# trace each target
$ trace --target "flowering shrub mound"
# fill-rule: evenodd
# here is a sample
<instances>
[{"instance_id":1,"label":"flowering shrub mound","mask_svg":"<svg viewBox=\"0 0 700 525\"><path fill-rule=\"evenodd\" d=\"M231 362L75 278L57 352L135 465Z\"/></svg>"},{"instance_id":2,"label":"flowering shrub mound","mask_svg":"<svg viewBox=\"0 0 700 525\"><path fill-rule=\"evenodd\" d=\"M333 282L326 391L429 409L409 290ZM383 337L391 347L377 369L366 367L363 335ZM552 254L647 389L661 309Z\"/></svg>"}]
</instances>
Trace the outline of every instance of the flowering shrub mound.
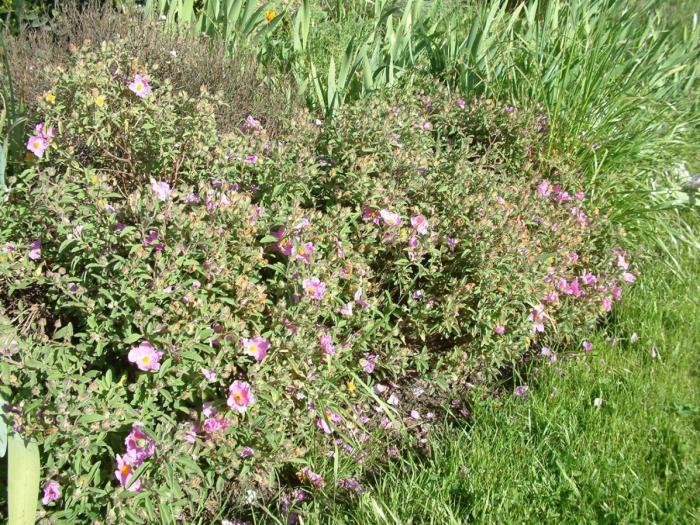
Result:
<instances>
[{"instance_id":1,"label":"flowering shrub mound","mask_svg":"<svg viewBox=\"0 0 700 525\"><path fill-rule=\"evenodd\" d=\"M137 523L171 519L212 521L219 513L223 497L236 501L274 494L277 476L291 473L303 488L282 497L281 509L329 487L310 462L320 454L337 455L360 472L376 461L399 454L406 437L425 447L432 422L447 410L465 415L471 390L491 383L502 368L536 351L552 361L558 347L585 350L581 334L622 295L622 282L635 280L623 251L614 250L604 215L591 208L574 174L543 160L539 145L547 121L484 101L464 102L434 87L426 96L413 90L350 109L322 129L302 114L277 141L270 140L262 124L251 115L234 134L219 134L214 117L219 99L204 92L194 99L176 92L110 46L98 52L78 51L71 69L58 72L27 137L28 158L10 181L11 191L0 212L2 305L17 331L16 343L2 350L2 393L12 428L42 444L45 486L42 502L56 523ZM342 480L339 490L361 491L355 478Z\"/></svg>"}]
</instances>

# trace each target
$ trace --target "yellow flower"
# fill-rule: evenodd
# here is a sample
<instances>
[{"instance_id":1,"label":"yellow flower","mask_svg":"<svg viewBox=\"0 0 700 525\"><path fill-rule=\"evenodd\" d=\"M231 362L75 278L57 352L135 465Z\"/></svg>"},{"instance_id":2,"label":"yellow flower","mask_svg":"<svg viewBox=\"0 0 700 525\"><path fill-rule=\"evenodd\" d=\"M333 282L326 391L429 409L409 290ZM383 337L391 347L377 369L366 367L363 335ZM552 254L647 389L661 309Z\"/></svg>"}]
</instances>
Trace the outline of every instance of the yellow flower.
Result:
<instances>
[{"instance_id":1,"label":"yellow flower","mask_svg":"<svg viewBox=\"0 0 700 525\"><path fill-rule=\"evenodd\" d=\"M100 95L98 95L95 99L95 105L99 108L100 108L104 105L105 101L105 100L104 96Z\"/></svg>"},{"instance_id":2,"label":"yellow flower","mask_svg":"<svg viewBox=\"0 0 700 525\"><path fill-rule=\"evenodd\" d=\"M277 16L277 14L275 10L268 10L266 13L265 17L268 23L273 21L272 20Z\"/></svg>"},{"instance_id":3,"label":"yellow flower","mask_svg":"<svg viewBox=\"0 0 700 525\"><path fill-rule=\"evenodd\" d=\"M99 179L97 175L93 175L91 179L91 181L93 184L97 184L99 181Z\"/></svg>"},{"instance_id":4,"label":"yellow flower","mask_svg":"<svg viewBox=\"0 0 700 525\"><path fill-rule=\"evenodd\" d=\"M353 382L355 381L349 380L346 385L348 390L351 394L355 392L356 390L356 384Z\"/></svg>"},{"instance_id":5,"label":"yellow flower","mask_svg":"<svg viewBox=\"0 0 700 525\"><path fill-rule=\"evenodd\" d=\"M51 92L49 92L45 94L45 101L51 104L55 102L56 98L56 96Z\"/></svg>"}]
</instances>

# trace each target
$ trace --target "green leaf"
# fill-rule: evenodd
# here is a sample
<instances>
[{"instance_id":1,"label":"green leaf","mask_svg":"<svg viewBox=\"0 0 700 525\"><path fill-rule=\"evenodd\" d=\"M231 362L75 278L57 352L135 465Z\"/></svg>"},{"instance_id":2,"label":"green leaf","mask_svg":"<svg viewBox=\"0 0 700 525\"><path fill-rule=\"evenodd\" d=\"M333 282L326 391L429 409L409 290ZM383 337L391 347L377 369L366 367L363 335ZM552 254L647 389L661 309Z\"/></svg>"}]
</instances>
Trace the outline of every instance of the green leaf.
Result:
<instances>
[{"instance_id":1,"label":"green leaf","mask_svg":"<svg viewBox=\"0 0 700 525\"><path fill-rule=\"evenodd\" d=\"M8 504L9 518L8 525L34 525L36 518L37 505L39 489L40 467L40 460L38 446L33 442L26 442L17 434L13 434L8 441Z\"/></svg>"}]
</instances>

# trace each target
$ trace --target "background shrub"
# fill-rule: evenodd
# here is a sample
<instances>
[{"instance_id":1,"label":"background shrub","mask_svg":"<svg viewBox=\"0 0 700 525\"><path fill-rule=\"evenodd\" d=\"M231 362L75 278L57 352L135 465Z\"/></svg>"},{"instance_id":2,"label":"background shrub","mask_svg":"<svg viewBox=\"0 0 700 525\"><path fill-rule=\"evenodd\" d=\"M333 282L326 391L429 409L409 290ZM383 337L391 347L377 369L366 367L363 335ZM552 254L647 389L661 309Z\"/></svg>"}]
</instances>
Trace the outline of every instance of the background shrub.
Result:
<instances>
[{"instance_id":1,"label":"background shrub","mask_svg":"<svg viewBox=\"0 0 700 525\"><path fill-rule=\"evenodd\" d=\"M71 48L80 48L87 43L96 51L103 42L112 43L119 40L121 49L128 54L142 67L158 72L159 79L170 79L175 90L183 90L192 95L197 95L203 85L212 93L221 92L225 104L219 107L216 115L219 128L224 131L230 130L248 114L254 114L265 123L268 132L276 132L287 114L289 93L283 79L277 79L277 89L268 88L258 74L259 66L254 53L242 48L234 54L227 54L222 43L217 40L167 29L160 21L146 19L132 7L115 10L107 3L92 1L83 6L73 2L61 3L49 25L39 30L25 30L16 35L7 32L3 34L9 53L8 57L18 97L33 105L52 89L53 76L46 72L46 66L65 66L71 63Z\"/></svg>"},{"instance_id":2,"label":"background shrub","mask_svg":"<svg viewBox=\"0 0 700 525\"><path fill-rule=\"evenodd\" d=\"M387 93L368 104L349 108L324 129L302 112L290 121L289 131L271 139L265 126L252 117L221 128L215 116L223 100L206 92L184 95L119 43L74 51L65 66L46 72L48 90L34 110L28 134L45 141L43 149L16 170L0 219L4 251L0 265L0 288L5 314L19 331L19 342L2 352L2 389L16 430L41 442L46 478L59 482L64 494L45 509L55 523L185 521L211 523L228 503L270 497L282 481L304 485L304 494L325 489L307 461L319 453L354 463L357 474L395 452L394 443L407 433L416 445L425 446L431 425L451 407L466 416L471 392L481 392L500 371L532 352L581 349L577 334L620 298L622 281L635 279L623 252L614 248L604 214L587 206L586 190L566 163L545 162L539 154L548 119L484 100L468 103L432 86Z\"/></svg>"}]
</instances>

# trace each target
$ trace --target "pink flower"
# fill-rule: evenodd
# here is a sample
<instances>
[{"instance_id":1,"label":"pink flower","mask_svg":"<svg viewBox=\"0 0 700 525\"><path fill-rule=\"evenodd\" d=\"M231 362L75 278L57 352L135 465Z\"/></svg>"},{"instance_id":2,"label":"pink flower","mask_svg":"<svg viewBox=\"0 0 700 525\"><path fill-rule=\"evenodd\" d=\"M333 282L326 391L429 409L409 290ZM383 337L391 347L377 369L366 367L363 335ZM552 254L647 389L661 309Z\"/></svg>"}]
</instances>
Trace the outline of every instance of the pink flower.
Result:
<instances>
[{"instance_id":1,"label":"pink flower","mask_svg":"<svg viewBox=\"0 0 700 525\"><path fill-rule=\"evenodd\" d=\"M613 302L611 297L606 297L601 301L601 305L604 311L609 312L612 310L612 306Z\"/></svg>"},{"instance_id":2,"label":"pink flower","mask_svg":"<svg viewBox=\"0 0 700 525\"><path fill-rule=\"evenodd\" d=\"M362 219L367 222L372 222L375 224L379 224L380 219L380 215L378 210L374 208L369 207L365 207L363 211Z\"/></svg>"},{"instance_id":3,"label":"pink flower","mask_svg":"<svg viewBox=\"0 0 700 525\"><path fill-rule=\"evenodd\" d=\"M172 194L172 191L169 184L166 182L161 181L157 181L151 177L150 182L151 188L154 193L160 201L165 201L171 198Z\"/></svg>"},{"instance_id":4,"label":"pink flower","mask_svg":"<svg viewBox=\"0 0 700 525\"><path fill-rule=\"evenodd\" d=\"M256 397L252 391L251 386L248 382L235 380L229 387L229 395L227 403L230 408L240 413L244 413L248 406L256 402Z\"/></svg>"},{"instance_id":5,"label":"pink flower","mask_svg":"<svg viewBox=\"0 0 700 525\"><path fill-rule=\"evenodd\" d=\"M458 240L452 237L447 237L446 242L451 251L455 251L454 250L458 242Z\"/></svg>"},{"instance_id":6,"label":"pink flower","mask_svg":"<svg viewBox=\"0 0 700 525\"><path fill-rule=\"evenodd\" d=\"M589 272L585 272L581 277L584 284L589 286L594 285L596 284L597 280L596 276Z\"/></svg>"},{"instance_id":7,"label":"pink flower","mask_svg":"<svg viewBox=\"0 0 700 525\"><path fill-rule=\"evenodd\" d=\"M399 400L397 396L393 394L391 394L387 400L387 402L389 405L396 406L399 404Z\"/></svg>"},{"instance_id":8,"label":"pink flower","mask_svg":"<svg viewBox=\"0 0 700 525\"><path fill-rule=\"evenodd\" d=\"M549 359L550 363L553 363L557 361L557 357L555 353L550 350L550 348L546 347L542 347L540 354L541 356L546 357Z\"/></svg>"},{"instance_id":9,"label":"pink flower","mask_svg":"<svg viewBox=\"0 0 700 525\"><path fill-rule=\"evenodd\" d=\"M532 309L528 318L533 323L532 332L544 332L544 322L545 318L544 313L544 305L539 304Z\"/></svg>"},{"instance_id":10,"label":"pink flower","mask_svg":"<svg viewBox=\"0 0 700 525\"><path fill-rule=\"evenodd\" d=\"M121 486L132 492L141 492L143 489L142 483L140 479L133 482L131 482L135 468L139 465L134 465L129 457L117 455L116 457L117 465L117 470L115 471L115 475Z\"/></svg>"},{"instance_id":11,"label":"pink flower","mask_svg":"<svg viewBox=\"0 0 700 525\"><path fill-rule=\"evenodd\" d=\"M397 214L385 209L381 209L379 213L382 219L386 225L390 227L394 227L399 225L401 221L401 217Z\"/></svg>"},{"instance_id":12,"label":"pink flower","mask_svg":"<svg viewBox=\"0 0 700 525\"><path fill-rule=\"evenodd\" d=\"M493 330L495 333L499 335L503 335L505 332L505 326L501 325L497 325Z\"/></svg>"},{"instance_id":13,"label":"pink flower","mask_svg":"<svg viewBox=\"0 0 700 525\"><path fill-rule=\"evenodd\" d=\"M132 430L127 436L125 440L126 449L126 453L124 457L129 459L129 462L135 465L139 465L146 459L154 454L156 441L144 432L139 424L132 424Z\"/></svg>"},{"instance_id":14,"label":"pink flower","mask_svg":"<svg viewBox=\"0 0 700 525\"><path fill-rule=\"evenodd\" d=\"M213 382L216 381L217 377L217 373L214 371L202 368L201 370L203 375L209 382Z\"/></svg>"},{"instance_id":15,"label":"pink flower","mask_svg":"<svg viewBox=\"0 0 700 525\"><path fill-rule=\"evenodd\" d=\"M577 262L579 259L579 255L575 252L571 252L569 255L570 261L573 262Z\"/></svg>"},{"instance_id":16,"label":"pink flower","mask_svg":"<svg viewBox=\"0 0 700 525\"><path fill-rule=\"evenodd\" d=\"M455 105L460 109L464 109L466 105L466 104L465 100L460 98L456 100Z\"/></svg>"},{"instance_id":17,"label":"pink flower","mask_svg":"<svg viewBox=\"0 0 700 525\"><path fill-rule=\"evenodd\" d=\"M422 215L416 215L411 217L410 221L412 226L418 234L423 235L428 234L429 224L426 218Z\"/></svg>"},{"instance_id":18,"label":"pink flower","mask_svg":"<svg viewBox=\"0 0 700 525\"><path fill-rule=\"evenodd\" d=\"M546 295L542 297L542 302L549 302L554 303L558 302L559 298L559 296L557 292L550 292L552 293Z\"/></svg>"},{"instance_id":19,"label":"pink flower","mask_svg":"<svg viewBox=\"0 0 700 525\"><path fill-rule=\"evenodd\" d=\"M255 452L253 448L247 446L240 450L239 456L241 459L245 459L253 456Z\"/></svg>"},{"instance_id":20,"label":"pink flower","mask_svg":"<svg viewBox=\"0 0 700 525\"><path fill-rule=\"evenodd\" d=\"M261 337L255 337L251 339L241 338L241 342L244 348L245 353L254 357L258 362L263 360L270 346L270 342L266 339Z\"/></svg>"},{"instance_id":21,"label":"pink flower","mask_svg":"<svg viewBox=\"0 0 700 525\"><path fill-rule=\"evenodd\" d=\"M26 147L26 149L33 153L36 157L41 158L46 150L49 146L49 141L43 137L34 135L29 138Z\"/></svg>"},{"instance_id":22,"label":"pink flower","mask_svg":"<svg viewBox=\"0 0 700 525\"><path fill-rule=\"evenodd\" d=\"M582 346L585 352L589 352L592 348L593 344L587 341L583 341L582 344Z\"/></svg>"},{"instance_id":23,"label":"pink flower","mask_svg":"<svg viewBox=\"0 0 700 525\"><path fill-rule=\"evenodd\" d=\"M148 82L145 78L140 75L136 74L132 82L128 84L128 88L138 97L143 98L147 96L151 93L151 88Z\"/></svg>"},{"instance_id":24,"label":"pink flower","mask_svg":"<svg viewBox=\"0 0 700 525\"><path fill-rule=\"evenodd\" d=\"M314 277L309 279L305 279L302 284L305 292L306 296L314 300L319 301L324 297L326 291L326 287L325 283L321 282L319 278Z\"/></svg>"},{"instance_id":25,"label":"pink flower","mask_svg":"<svg viewBox=\"0 0 700 525\"><path fill-rule=\"evenodd\" d=\"M306 264L310 264L311 260L311 256L314 254L315 248L312 242L307 242L298 244L294 247L293 254L294 258L298 260L302 260Z\"/></svg>"},{"instance_id":26,"label":"pink flower","mask_svg":"<svg viewBox=\"0 0 700 525\"><path fill-rule=\"evenodd\" d=\"M617 301L621 300L623 291L621 290L623 289L618 286L616 286L612 288L612 293L613 299Z\"/></svg>"},{"instance_id":27,"label":"pink flower","mask_svg":"<svg viewBox=\"0 0 700 525\"><path fill-rule=\"evenodd\" d=\"M7 242L3 247L3 253L11 253L15 251L16 250L16 246L12 243L11 242Z\"/></svg>"},{"instance_id":28,"label":"pink flower","mask_svg":"<svg viewBox=\"0 0 700 525\"><path fill-rule=\"evenodd\" d=\"M32 260L36 260L40 259L41 255L41 240L35 240L29 244L29 248L28 257Z\"/></svg>"},{"instance_id":29,"label":"pink flower","mask_svg":"<svg viewBox=\"0 0 700 525\"><path fill-rule=\"evenodd\" d=\"M324 353L330 357L334 356L336 352L336 349L333 344L331 336L327 334L322 334L319 338L319 342L322 349Z\"/></svg>"},{"instance_id":30,"label":"pink flower","mask_svg":"<svg viewBox=\"0 0 700 525\"><path fill-rule=\"evenodd\" d=\"M251 154L247 155L246 156L244 160L244 161L249 164L256 164L258 160L258 157L255 155L249 155Z\"/></svg>"},{"instance_id":31,"label":"pink flower","mask_svg":"<svg viewBox=\"0 0 700 525\"><path fill-rule=\"evenodd\" d=\"M576 199L580 201L583 201L585 198L585 193L582 191L577 191L575 194Z\"/></svg>"},{"instance_id":32,"label":"pink flower","mask_svg":"<svg viewBox=\"0 0 700 525\"><path fill-rule=\"evenodd\" d=\"M527 385L520 385L516 387L514 391L514 395L518 397L524 397L527 395L527 391L528 389Z\"/></svg>"},{"instance_id":33,"label":"pink flower","mask_svg":"<svg viewBox=\"0 0 700 525\"><path fill-rule=\"evenodd\" d=\"M634 283L636 280L636 276L630 272L623 272L622 277L625 282L630 283Z\"/></svg>"},{"instance_id":34,"label":"pink flower","mask_svg":"<svg viewBox=\"0 0 700 525\"><path fill-rule=\"evenodd\" d=\"M137 346L131 349L128 355L128 360L136 365L141 371L158 371L160 368L160 360L163 356L163 352L159 351L148 342L144 341Z\"/></svg>"},{"instance_id":35,"label":"pink flower","mask_svg":"<svg viewBox=\"0 0 700 525\"><path fill-rule=\"evenodd\" d=\"M43 505L47 505L49 503L60 499L62 494L60 484L52 479L43 485L43 495L41 501Z\"/></svg>"},{"instance_id":36,"label":"pink flower","mask_svg":"<svg viewBox=\"0 0 700 525\"><path fill-rule=\"evenodd\" d=\"M263 130L263 128L260 121L256 119L250 115L248 115L245 120L244 124L240 128L243 133L250 134L260 134Z\"/></svg>"},{"instance_id":37,"label":"pink flower","mask_svg":"<svg viewBox=\"0 0 700 525\"><path fill-rule=\"evenodd\" d=\"M548 196L550 193L550 185L549 181L545 180L544 180L539 183L539 184L537 188L537 193L541 196Z\"/></svg>"}]
</instances>

